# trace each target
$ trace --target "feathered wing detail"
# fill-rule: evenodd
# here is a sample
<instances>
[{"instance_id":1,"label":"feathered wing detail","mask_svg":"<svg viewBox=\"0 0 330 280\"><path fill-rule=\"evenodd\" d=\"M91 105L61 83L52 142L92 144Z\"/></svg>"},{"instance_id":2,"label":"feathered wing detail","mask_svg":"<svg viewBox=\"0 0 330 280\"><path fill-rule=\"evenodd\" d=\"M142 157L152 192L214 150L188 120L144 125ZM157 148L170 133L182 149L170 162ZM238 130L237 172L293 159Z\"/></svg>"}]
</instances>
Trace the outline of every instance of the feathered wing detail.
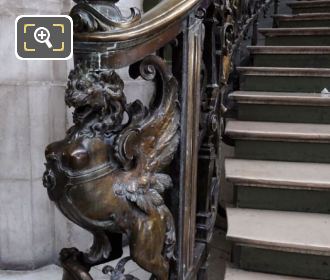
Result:
<instances>
[{"instance_id":1,"label":"feathered wing detail","mask_svg":"<svg viewBox=\"0 0 330 280\"><path fill-rule=\"evenodd\" d=\"M140 210L149 215L155 207L159 207L165 204L162 195L166 189L172 188L172 181L170 175L159 173L157 173L149 178L152 183L147 187L143 186L143 184L138 184L135 182L131 182L131 184L127 185L123 192L117 194L125 196L127 200L137 205ZM122 190L121 186L119 187Z\"/></svg>"},{"instance_id":2,"label":"feathered wing detail","mask_svg":"<svg viewBox=\"0 0 330 280\"><path fill-rule=\"evenodd\" d=\"M155 189L158 193L162 194L165 190L171 188L173 184L170 176L166 174L156 173L155 175L155 179L156 181L154 185L153 184L153 189Z\"/></svg>"},{"instance_id":3,"label":"feathered wing detail","mask_svg":"<svg viewBox=\"0 0 330 280\"><path fill-rule=\"evenodd\" d=\"M178 102L178 89L177 82L162 59L156 56L148 56L140 63L140 72L142 77L149 80L159 75L162 82L162 91L156 92L153 99L154 103L150 105L149 113L144 109L142 104L136 102L130 105L130 122L121 134L117 140L117 155L126 169L133 170L135 174L141 178L141 182L137 183L132 183L131 186L127 186L126 196L128 200L134 203L144 212L149 213L155 207L159 207L165 204L161 195L164 191L172 186L172 181L169 175L158 173L171 162L177 149L179 142L179 134L180 112ZM134 118L134 112L139 116Z\"/></svg>"}]
</instances>

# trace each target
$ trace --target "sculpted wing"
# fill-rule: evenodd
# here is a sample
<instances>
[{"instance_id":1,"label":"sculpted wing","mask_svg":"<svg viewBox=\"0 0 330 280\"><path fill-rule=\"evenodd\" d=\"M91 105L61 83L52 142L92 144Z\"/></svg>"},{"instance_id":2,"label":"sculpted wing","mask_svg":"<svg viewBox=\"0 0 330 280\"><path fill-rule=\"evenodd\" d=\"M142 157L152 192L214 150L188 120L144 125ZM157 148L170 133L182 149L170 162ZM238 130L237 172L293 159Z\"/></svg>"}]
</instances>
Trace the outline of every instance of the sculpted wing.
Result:
<instances>
[{"instance_id":1,"label":"sculpted wing","mask_svg":"<svg viewBox=\"0 0 330 280\"><path fill-rule=\"evenodd\" d=\"M156 92L149 110L146 110L140 102L135 102L129 106L128 114L130 115L129 124L118 139L118 147L117 152L118 156L124 164L126 169L135 174L139 179L138 184L132 184L127 187L127 199L135 203L139 208L145 212L149 212L152 207L163 205L163 200L161 194L173 185L170 176L160 173L164 167L168 165L172 160L179 144L179 132L180 112L178 102L178 88L176 80L167 68L165 64L159 57L154 56L150 56L141 61L140 70L141 76L149 80L158 75L162 82L162 91Z\"/></svg>"}]
</instances>

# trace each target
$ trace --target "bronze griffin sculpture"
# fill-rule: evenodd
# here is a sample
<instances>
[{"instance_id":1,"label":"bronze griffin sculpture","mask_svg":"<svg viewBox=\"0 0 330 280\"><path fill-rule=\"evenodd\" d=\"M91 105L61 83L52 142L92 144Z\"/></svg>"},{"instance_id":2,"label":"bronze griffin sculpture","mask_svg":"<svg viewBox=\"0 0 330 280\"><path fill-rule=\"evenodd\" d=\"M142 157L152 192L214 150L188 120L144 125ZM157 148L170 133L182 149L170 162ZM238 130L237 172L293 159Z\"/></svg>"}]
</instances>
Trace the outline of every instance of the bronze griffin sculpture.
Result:
<instances>
[{"instance_id":1,"label":"bronze griffin sculpture","mask_svg":"<svg viewBox=\"0 0 330 280\"><path fill-rule=\"evenodd\" d=\"M45 153L47 162L44 177L44 184L47 188L50 197L65 216L72 221L93 234L94 242L89 252L83 253L74 248L61 250L61 259L64 269L63 280L92 280L89 270L92 266L105 263L122 255L121 234L127 234L132 259L159 280L167 280L169 273L169 263L173 256L176 239L174 221L171 213L164 203L162 194L173 185L171 177L162 171L172 160L179 142L179 111L176 79L171 74L162 59L156 56L148 56L139 63L140 75L147 80L156 79L162 81L162 89L157 91L148 109L139 100L128 104L124 94L124 83L115 71L106 69L91 69L78 64L70 74L65 99L67 105L74 108L73 118L74 124L68 131L65 138L48 146ZM118 279L131 279L121 275Z\"/></svg>"}]
</instances>

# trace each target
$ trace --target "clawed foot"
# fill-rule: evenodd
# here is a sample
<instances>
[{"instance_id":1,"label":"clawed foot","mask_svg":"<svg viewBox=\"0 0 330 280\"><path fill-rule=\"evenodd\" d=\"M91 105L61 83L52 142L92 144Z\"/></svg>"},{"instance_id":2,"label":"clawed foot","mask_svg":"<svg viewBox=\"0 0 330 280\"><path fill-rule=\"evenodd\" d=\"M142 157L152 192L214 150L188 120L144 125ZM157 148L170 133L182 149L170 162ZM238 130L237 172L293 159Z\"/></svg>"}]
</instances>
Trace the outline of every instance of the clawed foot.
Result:
<instances>
[{"instance_id":1,"label":"clawed foot","mask_svg":"<svg viewBox=\"0 0 330 280\"><path fill-rule=\"evenodd\" d=\"M76 248L63 248L60 253L60 259L63 263L64 262L69 259L74 259L76 261L80 260L82 256L83 253L81 252Z\"/></svg>"},{"instance_id":2,"label":"clawed foot","mask_svg":"<svg viewBox=\"0 0 330 280\"><path fill-rule=\"evenodd\" d=\"M63 280L93 280L93 279L89 273L90 268L85 266L83 263L83 253L78 250L79 249L73 248L64 248L60 253L60 260L64 269Z\"/></svg>"}]
</instances>

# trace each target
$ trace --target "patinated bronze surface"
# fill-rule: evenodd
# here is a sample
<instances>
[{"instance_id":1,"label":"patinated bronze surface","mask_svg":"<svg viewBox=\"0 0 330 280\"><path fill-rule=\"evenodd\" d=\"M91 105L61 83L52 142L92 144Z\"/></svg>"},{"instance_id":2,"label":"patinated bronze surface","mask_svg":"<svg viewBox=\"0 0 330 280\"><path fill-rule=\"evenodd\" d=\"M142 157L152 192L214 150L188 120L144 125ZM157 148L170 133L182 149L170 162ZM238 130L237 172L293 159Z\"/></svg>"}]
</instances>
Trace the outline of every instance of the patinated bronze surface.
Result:
<instances>
[{"instance_id":1,"label":"patinated bronze surface","mask_svg":"<svg viewBox=\"0 0 330 280\"><path fill-rule=\"evenodd\" d=\"M153 273L160 280L168 279L169 263L172 258L175 244L175 231L173 219L161 196L164 191L172 187L172 181L169 175L161 172L172 160L178 145L179 110L177 100L177 83L161 59L155 56L148 56L140 64L141 75L146 79L152 79L159 73L163 83L162 91L156 93L155 99L156 104L151 104L150 108L145 108L141 102L137 101L127 104L124 93L124 83L113 70L97 70L87 69L78 65L70 74L66 95L66 104L75 109L73 116L75 125L69 129L64 140L50 144L45 153L47 161L44 182L50 197L66 217L92 233L94 237L94 243L89 253L79 256L80 252L74 249L64 250L61 254L64 267L68 266L66 279L76 279L74 275L78 269L67 264L73 262L87 268L81 279L89 279L88 268L94 265L108 261L121 255L121 233L129 234L131 256L142 268ZM128 114L128 120L124 122L124 113Z\"/></svg>"},{"instance_id":2,"label":"patinated bronze surface","mask_svg":"<svg viewBox=\"0 0 330 280\"><path fill-rule=\"evenodd\" d=\"M259 14L265 10L270 1L258 0L164 0L143 15L133 7L130 16L124 17L116 5L116 0L77 0L70 14L74 23L74 51L75 69L70 73L65 99L67 105L74 108L73 119L74 123L63 140L49 145L46 150L46 169L43 180L50 197L67 218L93 234L94 242L89 252L84 253L75 248L62 249L60 257L64 269L63 280L93 280L89 272L91 267L122 257L122 235L127 234L131 255L121 260L116 267L105 266L104 271L113 280L138 279L131 275L125 275L124 266L131 259L159 280L207 279L208 245L211 239L217 211L220 182L220 143L223 127L221 120L226 112L226 95L229 89L235 87L235 65L239 57L240 42L247 37L249 27L256 24ZM130 77L155 81L156 90L151 104L147 107L138 100L128 104L124 92L124 83L114 69L130 66ZM255 28L251 40L257 40Z\"/></svg>"},{"instance_id":3,"label":"patinated bronze surface","mask_svg":"<svg viewBox=\"0 0 330 280\"><path fill-rule=\"evenodd\" d=\"M140 11L136 8L131 8L131 15L128 17L124 17L119 9L114 3L118 1L111 1L107 2L101 1L95 1L76 0L77 5L74 6L70 13L74 23L74 31L77 33L88 32L106 32L118 28L125 28L133 26L139 24L141 20L141 16Z\"/></svg>"}]
</instances>

